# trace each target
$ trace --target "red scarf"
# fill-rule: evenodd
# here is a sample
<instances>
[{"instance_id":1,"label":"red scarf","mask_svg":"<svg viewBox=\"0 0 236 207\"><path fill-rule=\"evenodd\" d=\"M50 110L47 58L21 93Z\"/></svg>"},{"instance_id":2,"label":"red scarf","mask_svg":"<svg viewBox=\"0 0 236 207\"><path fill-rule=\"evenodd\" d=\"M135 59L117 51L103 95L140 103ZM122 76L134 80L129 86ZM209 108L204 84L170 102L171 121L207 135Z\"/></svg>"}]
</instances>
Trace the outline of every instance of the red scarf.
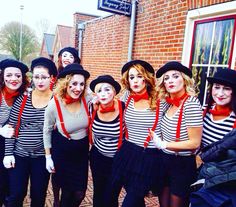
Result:
<instances>
[{"instance_id":1,"label":"red scarf","mask_svg":"<svg viewBox=\"0 0 236 207\"><path fill-rule=\"evenodd\" d=\"M20 92L16 91L12 93L9 93L6 87L3 88L4 96L5 100L8 100L14 98L20 94L18 93Z\"/></svg>"},{"instance_id":2,"label":"red scarf","mask_svg":"<svg viewBox=\"0 0 236 207\"><path fill-rule=\"evenodd\" d=\"M179 107L181 103L182 100L186 98L185 97L189 96L187 94L186 92L185 94L180 97L179 98L175 97L173 99L169 97L166 98L166 102L172 105Z\"/></svg>"},{"instance_id":3,"label":"red scarf","mask_svg":"<svg viewBox=\"0 0 236 207\"><path fill-rule=\"evenodd\" d=\"M49 86L51 91L53 91L53 88L56 81L57 80L56 77L53 77L50 82L50 86Z\"/></svg>"},{"instance_id":4,"label":"red scarf","mask_svg":"<svg viewBox=\"0 0 236 207\"><path fill-rule=\"evenodd\" d=\"M101 105L100 104L101 109L99 110L101 113L114 112L115 110L114 104L115 106L114 102L115 104L114 100L112 106L104 107Z\"/></svg>"},{"instance_id":5,"label":"red scarf","mask_svg":"<svg viewBox=\"0 0 236 207\"><path fill-rule=\"evenodd\" d=\"M218 116L216 115L221 116L229 116L232 111L233 110L228 107L222 108L224 109L217 110L216 106L214 109L210 109L209 112L213 115Z\"/></svg>"},{"instance_id":6,"label":"red scarf","mask_svg":"<svg viewBox=\"0 0 236 207\"><path fill-rule=\"evenodd\" d=\"M146 91L142 94L135 94L130 96L132 99L133 97L134 102L137 102L142 99L147 100L149 100L149 96L147 91Z\"/></svg>"},{"instance_id":7,"label":"red scarf","mask_svg":"<svg viewBox=\"0 0 236 207\"><path fill-rule=\"evenodd\" d=\"M64 98L64 100L66 104L70 104L78 101L79 99L80 98L75 99L70 96L67 94L66 95Z\"/></svg>"}]
</instances>

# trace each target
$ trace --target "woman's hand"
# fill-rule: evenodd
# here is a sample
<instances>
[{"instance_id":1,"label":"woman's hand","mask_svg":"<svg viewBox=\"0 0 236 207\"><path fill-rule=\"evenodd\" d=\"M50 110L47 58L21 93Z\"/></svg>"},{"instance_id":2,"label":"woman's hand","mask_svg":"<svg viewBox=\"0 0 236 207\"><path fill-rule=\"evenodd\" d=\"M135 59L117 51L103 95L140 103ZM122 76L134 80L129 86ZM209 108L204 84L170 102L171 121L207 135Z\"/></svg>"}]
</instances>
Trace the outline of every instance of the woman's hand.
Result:
<instances>
[{"instance_id":1,"label":"woman's hand","mask_svg":"<svg viewBox=\"0 0 236 207\"><path fill-rule=\"evenodd\" d=\"M167 142L162 140L161 139L153 130L149 129L149 136L151 136L153 140L155 146L159 149L166 149L167 145Z\"/></svg>"}]
</instances>

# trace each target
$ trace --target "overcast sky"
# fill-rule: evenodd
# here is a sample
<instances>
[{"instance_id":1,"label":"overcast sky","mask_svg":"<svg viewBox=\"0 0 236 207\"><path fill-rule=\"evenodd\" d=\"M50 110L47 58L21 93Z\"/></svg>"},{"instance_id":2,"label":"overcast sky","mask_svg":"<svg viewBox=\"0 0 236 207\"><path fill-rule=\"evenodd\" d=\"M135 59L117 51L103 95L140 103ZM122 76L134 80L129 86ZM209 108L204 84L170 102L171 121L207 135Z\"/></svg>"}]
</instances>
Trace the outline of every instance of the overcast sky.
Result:
<instances>
[{"instance_id":1,"label":"overcast sky","mask_svg":"<svg viewBox=\"0 0 236 207\"><path fill-rule=\"evenodd\" d=\"M81 12L85 13L98 15L103 16L108 15L108 13L98 10L97 9L97 4L98 0L5 0L1 1L0 18L0 28L5 24L12 21L21 21L29 26L36 31L36 34L40 29L38 25L40 21L48 22L49 28L49 32L55 33L53 32L57 24L72 26L73 24L73 14L76 12ZM24 5L24 9L20 11L20 5Z\"/></svg>"}]
</instances>

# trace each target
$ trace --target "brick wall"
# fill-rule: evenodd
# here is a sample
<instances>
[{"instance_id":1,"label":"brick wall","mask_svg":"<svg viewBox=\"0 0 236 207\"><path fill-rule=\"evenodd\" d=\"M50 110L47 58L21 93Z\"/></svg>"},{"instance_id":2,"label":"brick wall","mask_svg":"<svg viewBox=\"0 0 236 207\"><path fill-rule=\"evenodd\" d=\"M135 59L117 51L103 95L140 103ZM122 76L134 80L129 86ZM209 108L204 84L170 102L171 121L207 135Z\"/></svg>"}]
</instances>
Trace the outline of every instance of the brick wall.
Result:
<instances>
[{"instance_id":1,"label":"brick wall","mask_svg":"<svg viewBox=\"0 0 236 207\"><path fill-rule=\"evenodd\" d=\"M223 3L225 2L229 2L233 0L188 0L188 8L190 9L194 9L203 7L212 5L217 4Z\"/></svg>"},{"instance_id":2,"label":"brick wall","mask_svg":"<svg viewBox=\"0 0 236 207\"><path fill-rule=\"evenodd\" d=\"M95 21L88 23L84 32L83 44L82 53L82 63L86 69L90 71L92 76L91 79L101 74L110 74L117 78L121 77L120 76L120 69L123 63L127 62L127 57L129 34L129 28L130 20L127 16L122 16L115 15L102 19L98 19Z\"/></svg>"},{"instance_id":3,"label":"brick wall","mask_svg":"<svg viewBox=\"0 0 236 207\"><path fill-rule=\"evenodd\" d=\"M204 6L227 2L228 0L159 0L140 0L137 7L136 24L134 40L133 55L132 59L142 59L150 62L156 70L167 61L172 60L176 60L181 61L183 47L185 26L186 26L186 17L188 10ZM105 18L92 21L85 25L82 53L82 63L87 70L89 70L92 76L91 79L100 74L112 74L118 81L120 78L120 70L123 64L127 61L128 51L129 30L130 22L130 18L122 15L113 15Z\"/></svg>"},{"instance_id":4,"label":"brick wall","mask_svg":"<svg viewBox=\"0 0 236 207\"><path fill-rule=\"evenodd\" d=\"M76 12L75 14L74 12L74 23L73 27L72 36L74 37L72 41L73 45L75 45L76 48L78 48L78 24L84 22L91 20L95 18L96 18L100 17L96 15L93 15L81 13Z\"/></svg>"}]
</instances>

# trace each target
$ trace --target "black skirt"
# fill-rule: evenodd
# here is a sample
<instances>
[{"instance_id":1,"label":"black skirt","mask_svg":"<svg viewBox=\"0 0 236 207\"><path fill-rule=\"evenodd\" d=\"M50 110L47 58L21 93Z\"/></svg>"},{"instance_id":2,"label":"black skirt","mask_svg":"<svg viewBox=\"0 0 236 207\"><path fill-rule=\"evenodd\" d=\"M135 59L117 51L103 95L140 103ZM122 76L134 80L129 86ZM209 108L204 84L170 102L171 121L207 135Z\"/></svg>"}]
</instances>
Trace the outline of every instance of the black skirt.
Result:
<instances>
[{"instance_id":1,"label":"black skirt","mask_svg":"<svg viewBox=\"0 0 236 207\"><path fill-rule=\"evenodd\" d=\"M141 196L145 196L151 190L153 193L158 195L163 185L162 181L163 175L161 168L162 166L162 159L160 151L157 149L152 149L146 148L144 151L144 148L127 141L125 141L120 149L117 153L114 158L112 174L112 183L113 187L123 185L128 193L131 192Z\"/></svg>"},{"instance_id":2,"label":"black skirt","mask_svg":"<svg viewBox=\"0 0 236 207\"><path fill-rule=\"evenodd\" d=\"M54 162L56 172L54 176L55 181L60 187L70 191L85 191L87 187L88 173L88 159L89 147L88 136L80 140L74 140L70 139L70 140L59 133L58 130L54 130L52 138L52 158Z\"/></svg>"}]
</instances>

